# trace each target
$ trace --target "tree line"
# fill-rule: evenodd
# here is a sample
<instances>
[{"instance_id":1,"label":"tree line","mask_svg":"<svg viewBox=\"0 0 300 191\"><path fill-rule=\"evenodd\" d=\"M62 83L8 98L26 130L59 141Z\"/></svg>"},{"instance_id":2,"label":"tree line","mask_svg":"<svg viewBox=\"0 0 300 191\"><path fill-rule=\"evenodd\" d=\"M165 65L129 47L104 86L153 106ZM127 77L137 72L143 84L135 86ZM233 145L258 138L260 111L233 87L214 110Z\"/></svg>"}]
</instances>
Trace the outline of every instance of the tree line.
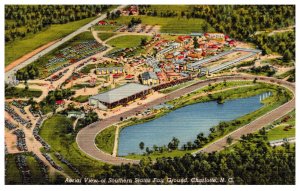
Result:
<instances>
[{"instance_id":1,"label":"tree line","mask_svg":"<svg viewBox=\"0 0 300 191\"><path fill-rule=\"evenodd\" d=\"M282 55L283 55L283 60L284 62L288 62L295 59L295 31L291 31L289 32L279 33L272 35L268 35L268 33L264 33L256 35L253 36L253 41L263 52L263 54L268 54L272 52L276 52Z\"/></svg>"},{"instance_id":2,"label":"tree line","mask_svg":"<svg viewBox=\"0 0 300 191\"><path fill-rule=\"evenodd\" d=\"M164 179L169 178L205 178L222 177L226 180L232 178L234 184L258 184L262 185L269 184L295 184L295 146L288 144L286 144L281 147L272 147L268 144L266 131L263 129L257 134L250 134L242 136L241 141L231 148L219 152L207 153L200 153L195 156L188 154L182 157L166 158L158 158L154 164L150 158L147 160L141 160L139 164L126 164L119 166L104 166L104 172L95 176L98 178L156 178ZM223 184L228 184L228 182L224 182ZM213 183L205 183L208 184L215 184Z\"/></svg>"},{"instance_id":3,"label":"tree line","mask_svg":"<svg viewBox=\"0 0 300 191\"><path fill-rule=\"evenodd\" d=\"M48 27L53 24L64 24L70 22L92 17L96 16L100 13L106 10L111 6L108 5L5 5L5 42L9 42L14 40L18 38L23 38L32 32L34 34Z\"/></svg>"}]
</instances>

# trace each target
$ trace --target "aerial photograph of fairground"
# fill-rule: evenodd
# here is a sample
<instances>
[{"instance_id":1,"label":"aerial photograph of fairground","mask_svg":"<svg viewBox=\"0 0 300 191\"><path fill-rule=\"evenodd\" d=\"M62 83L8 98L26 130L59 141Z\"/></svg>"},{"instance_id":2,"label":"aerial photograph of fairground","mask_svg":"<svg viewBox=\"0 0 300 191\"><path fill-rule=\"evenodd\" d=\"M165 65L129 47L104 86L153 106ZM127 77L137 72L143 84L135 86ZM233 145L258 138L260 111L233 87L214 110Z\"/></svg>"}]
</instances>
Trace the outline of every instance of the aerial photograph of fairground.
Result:
<instances>
[{"instance_id":1,"label":"aerial photograph of fairground","mask_svg":"<svg viewBox=\"0 0 300 191\"><path fill-rule=\"evenodd\" d=\"M4 4L5 75L5 98L3 122L4 141L4 184L9 185L295 185L295 57L296 5L191 5L127 4L122 5L101 4L97 5Z\"/></svg>"}]
</instances>

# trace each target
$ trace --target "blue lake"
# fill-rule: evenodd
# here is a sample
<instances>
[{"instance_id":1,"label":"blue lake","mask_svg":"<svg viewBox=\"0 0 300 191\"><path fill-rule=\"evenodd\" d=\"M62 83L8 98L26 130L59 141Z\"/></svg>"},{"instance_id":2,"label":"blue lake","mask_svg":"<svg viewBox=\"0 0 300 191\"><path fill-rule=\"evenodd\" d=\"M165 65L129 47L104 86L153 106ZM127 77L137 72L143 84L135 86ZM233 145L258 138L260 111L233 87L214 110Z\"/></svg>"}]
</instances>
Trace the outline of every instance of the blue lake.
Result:
<instances>
[{"instance_id":1,"label":"blue lake","mask_svg":"<svg viewBox=\"0 0 300 191\"><path fill-rule=\"evenodd\" d=\"M217 125L221 121L227 121L232 120L254 111L262 107L263 105L260 101L260 95L252 96L252 97L236 99L227 101L223 104L219 104L215 101L193 104L173 111L157 119L141 124L130 126L123 129L120 133L118 149L118 156L124 156L133 153L140 154L144 152L139 149L139 144L142 140L145 144L145 148L147 147L152 148L153 144L160 146L167 145L174 136L180 140L180 146L189 141L194 141L197 135L201 132L208 136L210 127Z\"/></svg>"}]
</instances>

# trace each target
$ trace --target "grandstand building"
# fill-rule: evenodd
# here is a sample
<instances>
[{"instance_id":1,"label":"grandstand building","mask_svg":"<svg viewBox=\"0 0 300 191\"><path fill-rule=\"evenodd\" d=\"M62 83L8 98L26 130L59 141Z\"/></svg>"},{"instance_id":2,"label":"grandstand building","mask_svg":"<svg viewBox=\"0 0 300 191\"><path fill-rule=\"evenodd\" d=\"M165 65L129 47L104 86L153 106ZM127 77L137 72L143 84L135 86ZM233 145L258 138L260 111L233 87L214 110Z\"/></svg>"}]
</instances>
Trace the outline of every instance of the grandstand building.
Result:
<instances>
[{"instance_id":1,"label":"grandstand building","mask_svg":"<svg viewBox=\"0 0 300 191\"><path fill-rule=\"evenodd\" d=\"M138 98L144 97L146 95L150 93L151 87L135 83L129 83L127 84L122 86L111 90L107 92L95 95L89 98L89 105L94 106L102 110L112 109L113 108L121 105L125 105L129 102L134 100Z\"/></svg>"}]
</instances>

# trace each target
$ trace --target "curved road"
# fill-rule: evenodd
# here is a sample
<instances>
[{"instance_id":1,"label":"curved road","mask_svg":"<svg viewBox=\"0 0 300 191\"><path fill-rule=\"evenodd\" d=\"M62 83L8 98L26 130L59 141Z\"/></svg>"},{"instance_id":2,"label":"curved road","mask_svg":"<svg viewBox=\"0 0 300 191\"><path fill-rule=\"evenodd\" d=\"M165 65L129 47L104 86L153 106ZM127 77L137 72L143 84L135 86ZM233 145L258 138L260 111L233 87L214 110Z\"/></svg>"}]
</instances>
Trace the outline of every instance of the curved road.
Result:
<instances>
[{"instance_id":1,"label":"curved road","mask_svg":"<svg viewBox=\"0 0 300 191\"><path fill-rule=\"evenodd\" d=\"M110 164L119 165L123 163L138 163L140 160L135 160L119 157L115 157L102 151L96 147L94 141L97 134L106 128L120 121L120 117L126 118L127 117L134 116L137 112L145 109L144 106L140 106L131 110L115 116L113 116L104 120L93 123L79 131L76 138L76 141L80 149L85 153L93 158ZM293 99L277 108L262 116L248 124L229 134L234 140L238 140L243 134L251 133L263 127L277 119L283 116L295 108L295 97ZM235 80L252 80L257 76L226 76L220 77L198 82L194 84L179 90L172 92L165 97L165 99L158 99L151 102L147 104L148 109L149 108L159 104L179 97L185 94L200 88L206 86L210 83ZM257 77L259 81L270 83L276 83L291 90L295 95L295 85L291 83L284 81L272 78L266 77ZM226 140L227 136L209 145L205 148L197 152L203 151L210 152L222 149L223 147L227 145Z\"/></svg>"},{"instance_id":2,"label":"curved road","mask_svg":"<svg viewBox=\"0 0 300 191\"><path fill-rule=\"evenodd\" d=\"M64 43L68 41L77 35L87 30L88 30L88 28L102 20L106 18L106 14L104 12L102 15L89 23L85 25L68 35L63 38L57 42L53 44L47 48L36 54L30 58L21 63L13 68L6 72L5 73L5 82L10 82L12 79L12 77L16 71L21 69L33 62L42 56L53 50ZM111 11L116 11L124 8L127 5L122 5L120 6L119 6L115 9Z\"/></svg>"}]
</instances>

